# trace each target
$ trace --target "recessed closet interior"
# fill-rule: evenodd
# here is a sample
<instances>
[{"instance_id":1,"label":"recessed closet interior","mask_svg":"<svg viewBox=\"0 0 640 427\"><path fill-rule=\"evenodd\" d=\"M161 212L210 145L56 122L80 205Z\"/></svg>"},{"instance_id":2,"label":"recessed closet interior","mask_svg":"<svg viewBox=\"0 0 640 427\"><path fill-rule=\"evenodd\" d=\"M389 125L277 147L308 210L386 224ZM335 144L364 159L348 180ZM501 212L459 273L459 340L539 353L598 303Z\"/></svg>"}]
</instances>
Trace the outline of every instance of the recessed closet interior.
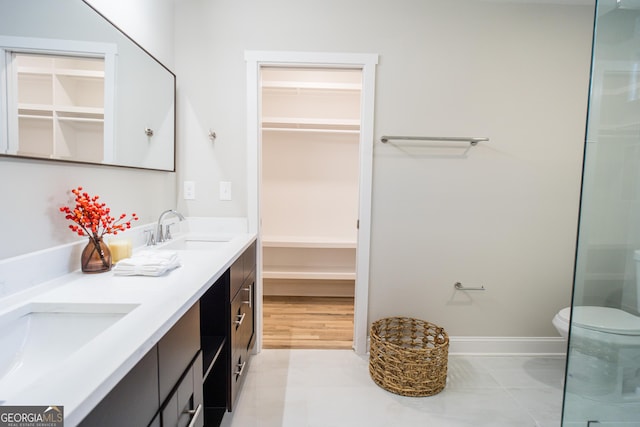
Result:
<instances>
[{"instance_id":1,"label":"recessed closet interior","mask_svg":"<svg viewBox=\"0 0 640 427\"><path fill-rule=\"evenodd\" d=\"M261 236L263 256L263 293L266 301L269 296L288 297L319 297L354 298L358 203L361 70L355 69L262 67L261 72L261 128L262 132L261 161Z\"/></svg>"}]
</instances>

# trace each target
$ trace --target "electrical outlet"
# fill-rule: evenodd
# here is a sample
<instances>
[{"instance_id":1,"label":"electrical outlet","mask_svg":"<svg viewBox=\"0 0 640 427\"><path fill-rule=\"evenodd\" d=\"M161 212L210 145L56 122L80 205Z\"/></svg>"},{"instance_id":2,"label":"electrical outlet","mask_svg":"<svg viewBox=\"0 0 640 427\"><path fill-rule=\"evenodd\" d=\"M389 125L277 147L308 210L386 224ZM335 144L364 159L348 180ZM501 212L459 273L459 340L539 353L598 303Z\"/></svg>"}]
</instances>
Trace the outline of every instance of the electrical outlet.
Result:
<instances>
[{"instance_id":1,"label":"electrical outlet","mask_svg":"<svg viewBox=\"0 0 640 427\"><path fill-rule=\"evenodd\" d=\"M183 196L185 200L192 200L196 198L195 195L195 182L193 181L184 181L183 186Z\"/></svg>"},{"instance_id":2,"label":"electrical outlet","mask_svg":"<svg viewBox=\"0 0 640 427\"><path fill-rule=\"evenodd\" d=\"M220 182L219 193L219 199L224 201L228 201L232 200L231 193L231 182L226 182L222 181Z\"/></svg>"}]
</instances>

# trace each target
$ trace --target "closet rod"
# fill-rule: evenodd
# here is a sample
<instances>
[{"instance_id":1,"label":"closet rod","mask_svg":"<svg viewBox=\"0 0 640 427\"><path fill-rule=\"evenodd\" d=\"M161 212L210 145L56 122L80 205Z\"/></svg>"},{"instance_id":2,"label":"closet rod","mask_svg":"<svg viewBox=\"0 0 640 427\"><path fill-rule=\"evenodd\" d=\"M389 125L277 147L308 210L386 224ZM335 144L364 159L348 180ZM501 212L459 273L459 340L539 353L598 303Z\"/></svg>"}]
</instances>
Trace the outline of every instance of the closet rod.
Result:
<instances>
[{"instance_id":1,"label":"closet rod","mask_svg":"<svg viewBox=\"0 0 640 427\"><path fill-rule=\"evenodd\" d=\"M381 136L381 142L385 143L391 140L401 140L424 141L436 141L459 142L469 142L473 146L477 145L479 141L480 142L488 142L490 138L482 137L429 137L399 136Z\"/></svg>"},{"instance_id":2,"label":"closet rod","mask_svg":"<svg viewBox=\"0 0 640 427\"><path fill-rule=\"evenodd\" d=\"M279 128L263 127L262 130L264 131L287 132L301 132L324 133L338 133L357 134L361 132L359 130L349 129L333 129L311 128Z\"/></svg>"}]
</instances>

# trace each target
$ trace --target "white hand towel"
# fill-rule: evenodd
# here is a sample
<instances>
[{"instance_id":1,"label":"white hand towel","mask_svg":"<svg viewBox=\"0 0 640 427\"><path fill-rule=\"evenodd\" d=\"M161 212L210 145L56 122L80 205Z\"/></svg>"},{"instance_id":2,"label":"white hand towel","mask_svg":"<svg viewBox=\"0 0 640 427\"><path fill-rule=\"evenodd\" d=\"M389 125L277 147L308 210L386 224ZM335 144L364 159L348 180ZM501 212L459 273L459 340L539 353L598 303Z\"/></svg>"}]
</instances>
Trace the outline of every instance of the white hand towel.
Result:
<instances>
[{"instance_id":1,"label":"white hand towel","mask_svg":"<svg viewBox=\"0 0 640 427\"><path fill-rule=\"evenodd\" d=\"M145 250L135 254L131 257L122 260L117 263L113 270L115 275L135 275L158 276L181 265L177 252L173 251L155 250Z\"/></svg>"}]
</instances>

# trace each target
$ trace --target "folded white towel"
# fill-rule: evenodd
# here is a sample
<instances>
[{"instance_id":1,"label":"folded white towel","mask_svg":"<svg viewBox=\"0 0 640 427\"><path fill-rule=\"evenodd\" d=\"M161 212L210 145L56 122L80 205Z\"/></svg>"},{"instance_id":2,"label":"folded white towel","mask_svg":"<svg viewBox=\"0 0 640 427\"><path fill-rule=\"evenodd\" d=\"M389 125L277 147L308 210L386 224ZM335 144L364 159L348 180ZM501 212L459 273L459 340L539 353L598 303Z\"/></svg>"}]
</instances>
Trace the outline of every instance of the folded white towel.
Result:
<instances>
[{"instance_id":1,"label":"folded white towel","mask_svg":"<svg viewBox=\"0 0 640 427\"><path fill-rule=\"evenodd\" d=\"M120 260L113 269L115 275L135 275L158 276L181 265L177 252L173 251L144 250L133 255L132 257Z\"/></svg>"}]
</instances>

